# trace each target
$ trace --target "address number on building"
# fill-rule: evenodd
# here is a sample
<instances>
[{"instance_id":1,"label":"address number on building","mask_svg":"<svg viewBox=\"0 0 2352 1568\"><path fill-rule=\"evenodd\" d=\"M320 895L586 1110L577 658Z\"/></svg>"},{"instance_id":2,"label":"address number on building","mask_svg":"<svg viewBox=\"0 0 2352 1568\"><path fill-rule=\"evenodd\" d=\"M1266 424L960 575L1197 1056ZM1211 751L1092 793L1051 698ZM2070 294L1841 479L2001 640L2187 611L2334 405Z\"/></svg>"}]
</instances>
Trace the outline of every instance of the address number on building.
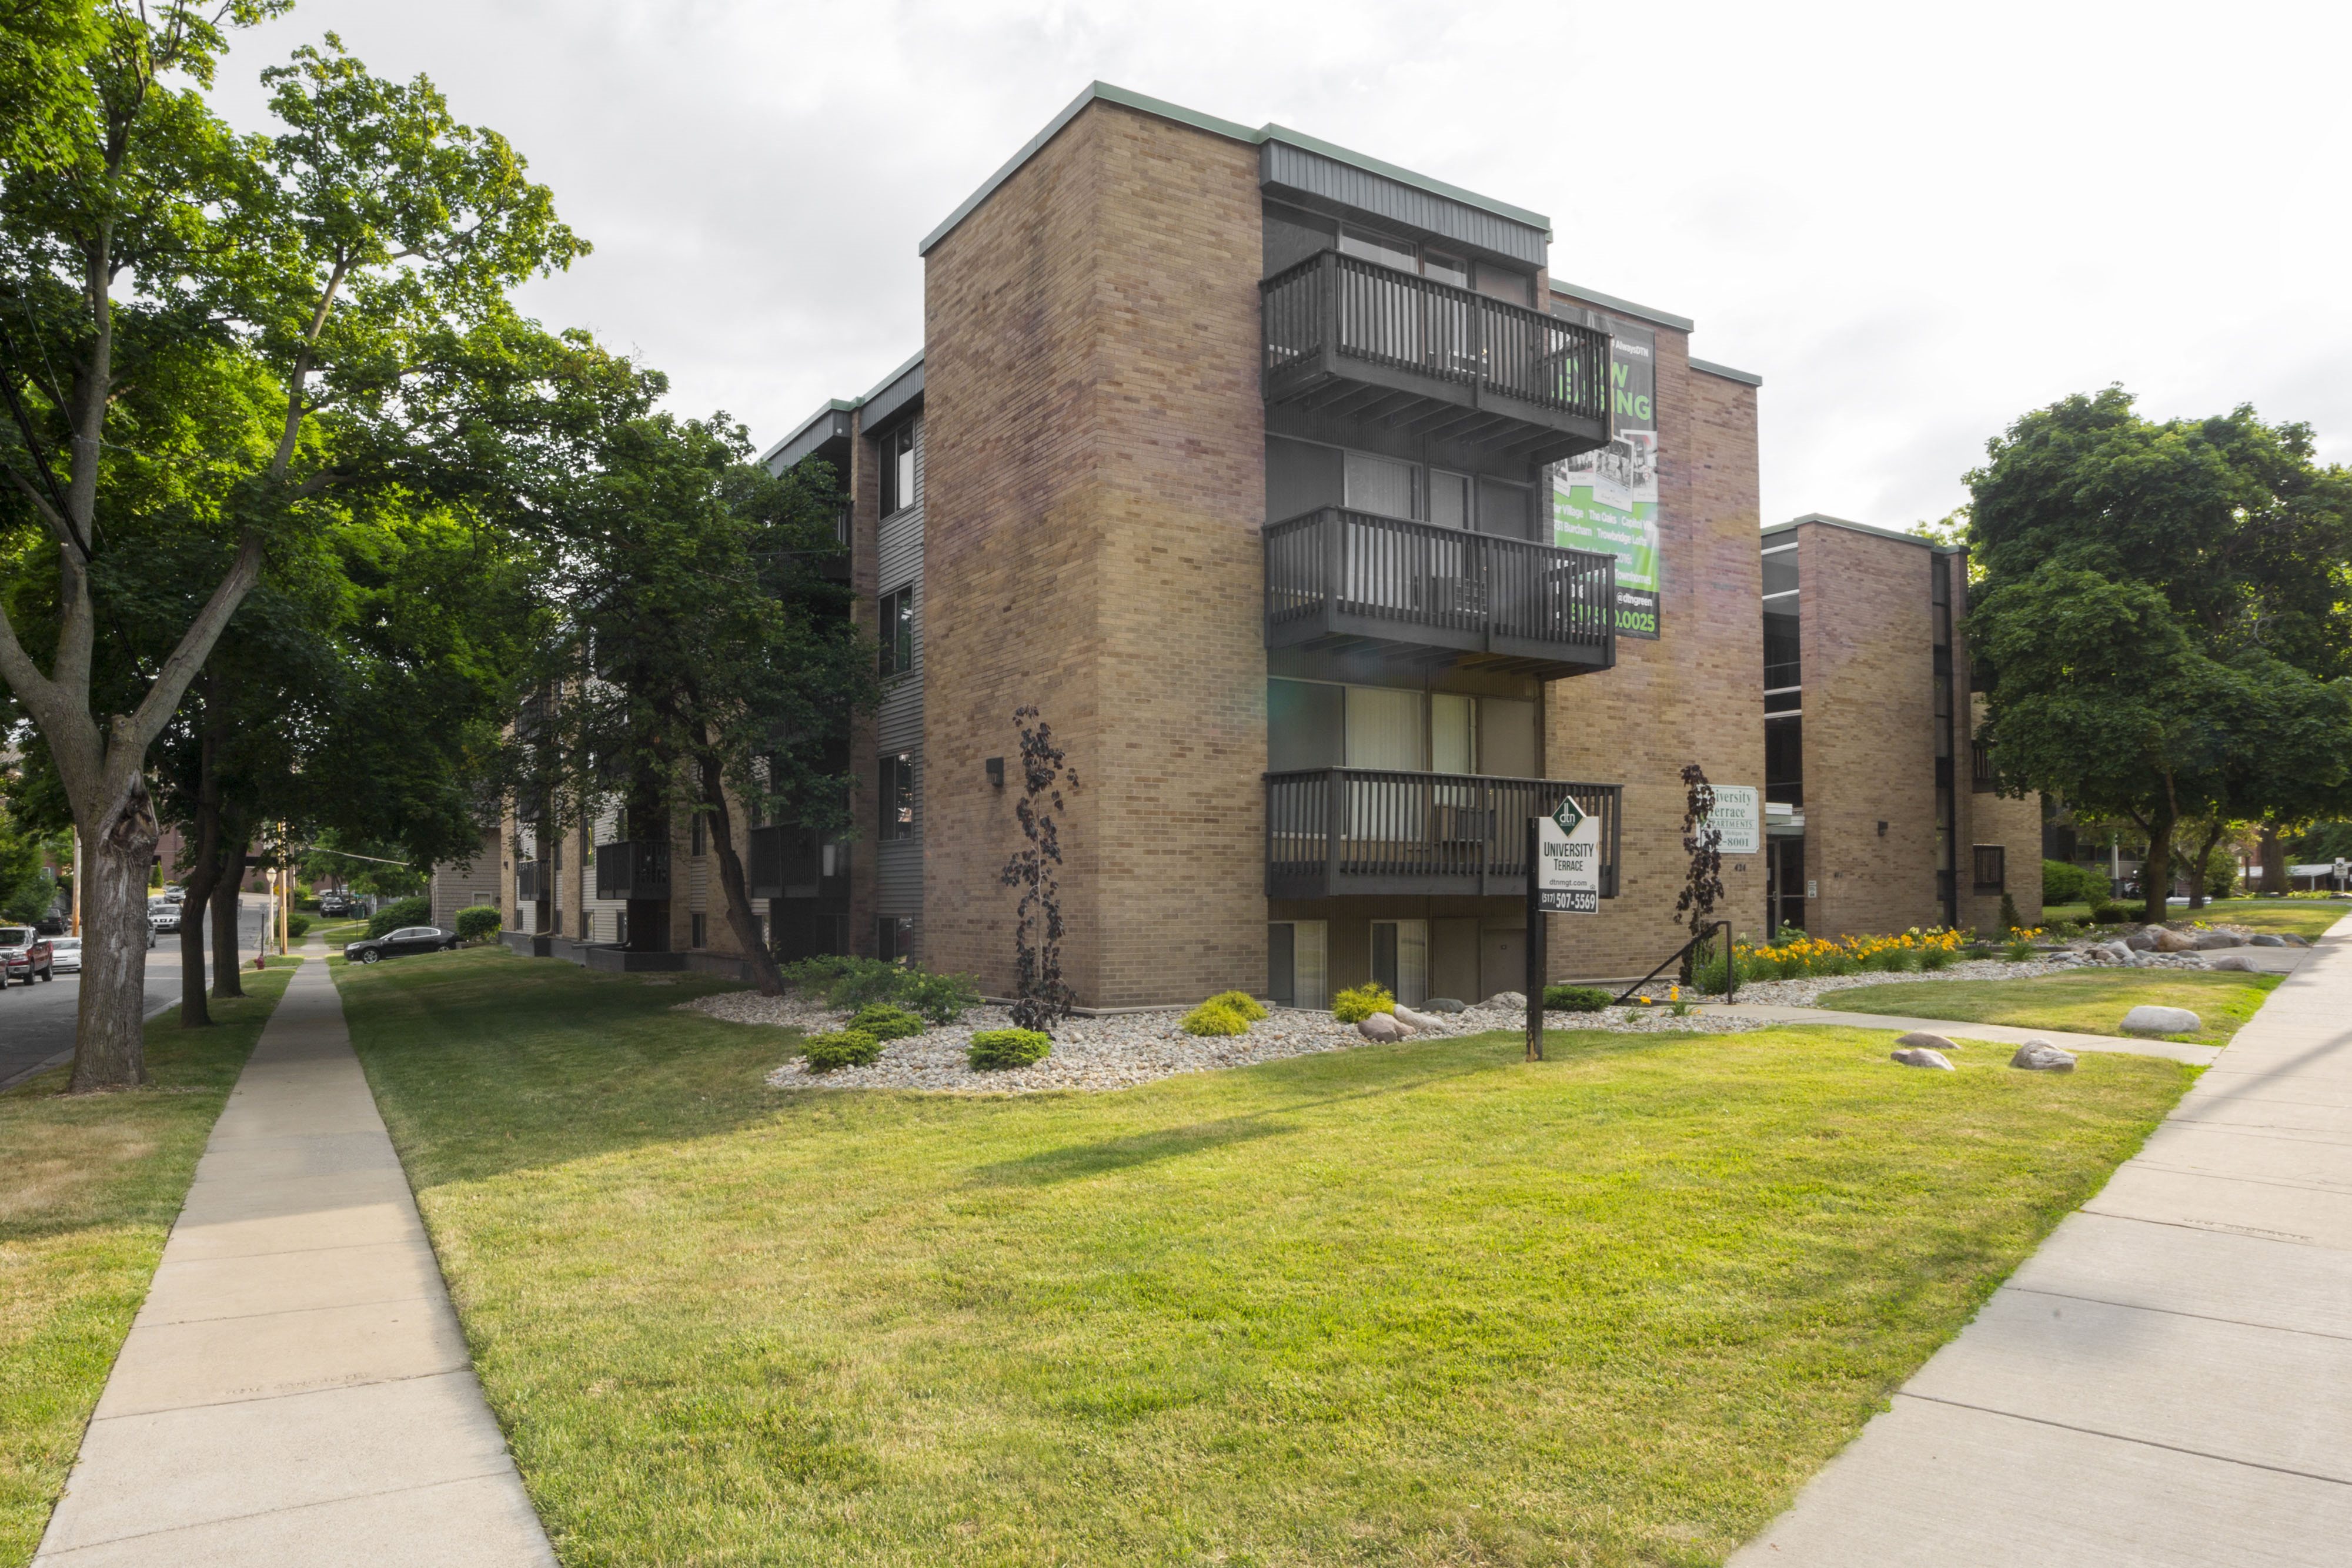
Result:
<instances>
[{"instance_id":1,"label":"address number on building","mask_svg":"<svg viewBox=\"0 0 2352 1568\"><path fill-rule=\"evenodd\" d=\"M1537 907L1540 913L1598 914L1601 851L1599 819L1583 811L1570 797L1549 817L1538 820Z\"/></svg>"}]
</instances>

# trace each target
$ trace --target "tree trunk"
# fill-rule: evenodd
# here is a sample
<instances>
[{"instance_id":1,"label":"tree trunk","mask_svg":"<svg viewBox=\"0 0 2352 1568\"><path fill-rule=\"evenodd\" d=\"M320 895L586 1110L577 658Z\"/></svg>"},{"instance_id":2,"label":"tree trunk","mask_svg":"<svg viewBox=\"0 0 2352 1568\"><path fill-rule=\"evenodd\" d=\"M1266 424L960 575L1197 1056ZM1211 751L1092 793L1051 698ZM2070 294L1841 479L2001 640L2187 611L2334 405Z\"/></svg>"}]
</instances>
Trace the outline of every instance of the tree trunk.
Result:
<instances>
[{"instance_id":1,"label":"tree trunk","mask_svg":"<svg viewBox=\"0 0 2352 1568\"><path fill-rule=\"evenodd\" d=\"M2261 824L2259 848L2263 894L2275 896L2286 892L2288 883L2287 864L2280 825L2275 820L2267 820Z\"/></svg>"},{"instance_id":2,"label":"tree trunk","mask_svg":"<svg viewBox=\"0 0 2352 1568\"><path fill-rule=\"evenodd\" d=\"M2189 909L2192 910L2202 909L2210 901L2208 895L2208 866L2214 852L2227 833L2229 823L2223 820L2215 820L2210 831L2204 834L2187 874L2189 885Z\"/></svg>"},{"instance_id":3,"label":"tree trunk","mask_svg":"<svg viewBox=\"0 0 2352 1568\"><path fill-rule=\"evenodd\" d=\"M761 938L758 919L752 908L742 862L733 841L731 819L718 760L706 755L697 759L702 802L710 809L706 830L718 863L729 925L751 968L754 985L763 996L779 996L784 988L774 957Z\"/></svg>"},{"instance_id":4,"label":"tree trunk","mask_svg":"<svg viewBox=\"0 0 2352 1568\"><path fill-rule=\"evenodd\" d=\"M240 831L223 835L230 841L220 860L220 882L213 892L211 911L215 953L213 997L216 998L244 996L241 981L239 942L240 892L249 860L250 841Z\"/></svg>"},{"instance_id":5,"label":"tree trunk","mask_svg":"<svg viewBox=\"0 0 2352 1568\"><path fill-rule=\"evenodd\" d=\"M76 1051L69 1089L74 1093L147 1083L143 1054L144 973L151 932L145 914L148 882L160 831L143 782L134 781L120 808L85 842L83 861L83 965L79 987Z\"/></svg>"},{"instance_id":6,"label":"tree trunk","mask_svg":"<svg viewBox=\"0 0 2352 1568\"><path fill-rule=\"evenodd\" d=\"M182 1028L204 1028L211 1024L205 985L205 925L211 897L220 872L221 824L215 733L208 727L199 745L194 848L185 879L185 892L179 927L183 977L180 1021ZM211 677L206 677L207 696L211 689Z\"/></svg>"},{"instance_id":7,"label":"tree trunk","mask_svg":"<svg viewBox=\"0 0 2352 1568\"><path fill-rule=\"evenodd\" d=\"M2144 900L2143 921L2149 925L2160 925L2168 915L2168 902L2171 875L2172 841L2176 826L2176 814L2168 803L2154 813L2149 821L2148 842L2141 875Z\"/></svg>"}]
</instances>

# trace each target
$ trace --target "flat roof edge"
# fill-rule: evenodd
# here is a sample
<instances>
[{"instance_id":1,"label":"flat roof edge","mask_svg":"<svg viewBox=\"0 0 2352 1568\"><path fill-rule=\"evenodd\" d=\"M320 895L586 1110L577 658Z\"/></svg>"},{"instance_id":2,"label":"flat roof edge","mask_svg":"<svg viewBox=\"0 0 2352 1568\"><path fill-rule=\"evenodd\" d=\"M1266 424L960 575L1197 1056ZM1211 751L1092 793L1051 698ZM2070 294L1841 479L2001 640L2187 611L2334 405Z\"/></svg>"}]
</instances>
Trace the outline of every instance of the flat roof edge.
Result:
<instances>
[{"instance_id":1,"label":"flat roof edge","mask_svg":"<svg viewBox=\"0 0 2352 1568\"><path fill-rule=\"evenodd\" d=\"M777 455L798 440L815 424L835 413L854 412L863 400L831 399L760 455L757 462L763 466L769 464Z\"/></svg>"},{"instance_id":2,"label":"flat roof edge","mask_svg":"<svg viewBox=\"0 0 2352 1568\"><path fill-rule=\"evenodd\" d=\"M1091 83L919 243L918 256L926 256L1088 105L1098 99L1254 146L1279 140L1369 172L1540 230L1549 238L1552 227L1548 217L1272 123L1254 129L1098 80Z\"/></svg>"},{"instance_id":3,"label":"flat roof edge","mask_svg":"<svg viewBox=\"0 0 2352 1568\"><path fill-rule=\"evenodd\" d=\"M1687 362L1693 370L1754 387L1760 387L1764 379L1759 374L1692 357Z\"/></svg>"},{"instance_id":4,"label":"flat roof edge","mask_svg":"<svg viewBox=\"0 0 2352 1568\"><path fill-rule=\"evenodd\" d=\"M1551 286L1554 294L1589 302L1647 321L1687 333L1695 331L1695 321L1690 319L1644 306L1595 290L1561 283L1555 277Z\"/></svg>"},{"instance_id":5,"label":"flat roof edge","mask_svg":"<svg viewBox=\"0 0 2352 1568\"><path fill-rule=\"evenodd\" d=\"M1810 513L1779 523L1766 526L1759 532L1768 536L1787 532L1807 524L1816 524L1874 536L1947 553L1958 553L1966 547L1951 545L1908 531L1894 529L1818 513Z\"/></svg>"}]
</instances>

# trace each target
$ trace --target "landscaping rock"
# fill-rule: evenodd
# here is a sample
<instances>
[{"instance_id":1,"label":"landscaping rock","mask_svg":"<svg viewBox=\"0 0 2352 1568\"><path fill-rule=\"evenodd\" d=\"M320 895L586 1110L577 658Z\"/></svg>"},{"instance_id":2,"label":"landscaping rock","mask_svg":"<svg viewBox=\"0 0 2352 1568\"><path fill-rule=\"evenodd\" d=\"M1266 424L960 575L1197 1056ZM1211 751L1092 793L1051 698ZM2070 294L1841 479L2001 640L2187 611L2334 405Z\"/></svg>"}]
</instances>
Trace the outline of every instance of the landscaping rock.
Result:
<instances>
[{"instance_id":1,"label":"landscaping rock","mask_svg":"<svg viewBox=\"0 0 2352 1568\"><path fill-rule=\"evenodd\" d=\"M1940 1052L1935 1050L1921 1048L1910 1048L1894 1051L1891 1054L1891 1060L1906 1066L1950 1071L1956 1071L1949 1061Z\"/></svg>"},{"instance_id":2,"label":"landscaping rock","mask_svg":"<svg viewBox=\"0 0 2352 1568\"><path fill-rule=\"evenodd\" d=\"M2065 1072L2074 1071L2077 1063L2076 1056L2044 1040L2030 1040L2019 1048L2010 1062L2012 1068L2028 1071Z\"/></svg>"},{"instance_id":3,"label":"landscaping rock","mask_svg":"<svg viewBox=\"0 0 2352 1568\"><path fill-rule=\"evenodd\" d=\"M2244 946L2242 935L2224 928L2214 928L2209 930L2189 934L2196 951L2207 951Z\"/></svg>"},{"instance_id":4,"label":"landscaping rock","mask_svg":"<svg viewBox=\"0 0 2352 1568\"><path fill-rule=\"evenodd\" d=\"M1409 1031L1406 1026L1391 1013L1373 1013L1357 1024L1358 1031L1366 1039L1380 1042L1391 1042L1406 1038Z\"/></svg>"},{"instance_id":5,"label":"landscaping rock","mask_svg":"<svg viewBox=\"0 0 2352 1568\"><path fill-rule=\"evenodd\" d=\"M1895 1042L1897 1047L1918 1049L1939 1052L1952 1051L1958 1049L1953 1041L1939 1035L1925 1031L1912 1031L1900 1036Z\"/></svg>"},{"instance_id":6,"label":"landscaping rock","mask_svg":"<svg viewBox=\"0 0 2352 1568\"><path fill-rule=\"evenodd\" d=\"M2184 1009L2144 1004L2131 1008L2120 1024L2124 1032L2137 1035L2164 1035L2201 1032L2201 1019L2197 1013Z\"/></svg>"},{"instance_id":7,"label":"landscaping rock","mask_svg":"<svg viewBox=\"0 0 2352 1568\"><path fill-rule=\"evenodd\" d=\"M1434 998L1426 1001L1423 1006L1428 1012L1435 1014L1460 1014L1466 1010L1466 1004L1460 999L1448 998Z\"/></svg>"},{"instance_id":8,"label":"landscaping rock","mask_svg":"<svg viewBox=\"0 0 2352 1568\"><path fill-rule=\"evenodd\" d=\"M2284 934L2282 939L2284 945L2306 948L2313 945L2308 938L2296 934Z\"/></svg>"},{"instance_id":9,"label":"landscaping rock","mask_svg":"<svg viewBox=\"0 0 2352 1568\"><path fill-rule=\"evenodd\" d=\"M2213 970L2250 973L2261 972L2252 959L2242 954L2230 954L2208 960L2207 967Z\"/></svg>"},{"instance_id":10,"label":"landscaping rock","mask_svg":"<svg viewBox=\"0 0 2352 1568\"><path fill-rule=\"evenodd\" d=\"M1424 1014L1400 1005L1392 1009L1396 1021L1415 1031L1425 1031L1442 1027L1442 1019L1433 1014Z\"/></svg>"},{"instance_id":11,"label":"landscaping rock","mask_svg":"<svg viewBox=\"0 0 2352 1568\"><path fill-rule=\"evenodd\" d=\"M1527 1000L1525 994L1515 991L1503 991L1489 998L1484 1005L1485 1009L1510 1010L1523 1013L1526 1008Z\"/></svg>"},{"instance_id":12,"label":"landscaping rock","mask_svg":"<svg viewBox=\"0 0 2352 1568\"><path fill-rule=\"evenodd\" d=\"M2250 936L2247 946L2277 948L2289 945L2280 935L2269 933L2262 933Z\"/></svg>"},{"instance_id":13,"label":"landscaping rock","mask_svg":"<svg viewBox=\"0 0 2352 1568\"><path fill-rule=\"evenodd\" d=\"M2123 938L2125 946L2134 952L2146 952L2157 950L2157 932L2152 928L2145 928L2130 933Z\"/></svg>"},{"instance_id":14,"label":"landscaping rock","mask_svg":"<svg viewBox=\"0 0 2352 1568\"><path fill-rule=\"evenodd\" d=\"M2177 953L2193 951L2198 947L2196 936L2158 926L2152 933L2154 944L2152 950L2161 953Z\"/></svg>"}]
</instances>

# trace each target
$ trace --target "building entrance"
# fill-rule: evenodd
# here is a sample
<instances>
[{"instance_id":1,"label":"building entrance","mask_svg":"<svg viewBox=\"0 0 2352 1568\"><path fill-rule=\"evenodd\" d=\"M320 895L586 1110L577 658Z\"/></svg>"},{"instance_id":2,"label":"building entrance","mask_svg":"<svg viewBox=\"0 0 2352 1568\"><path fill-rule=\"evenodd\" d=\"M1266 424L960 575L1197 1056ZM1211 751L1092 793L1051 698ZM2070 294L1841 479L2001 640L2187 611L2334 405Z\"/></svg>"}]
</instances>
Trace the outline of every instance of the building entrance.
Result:
<instances>
[{"instance_id":1,"label":"building entrance","mask_svg":"<svg viewBox=\"0 0 2352 1568\"><path fill-rule=\"evenodd\" d=\"M1800 834L1770 837L1767 841L1767 910L1771 937L1776 940L1783 926L1803 929L1807 924L1804 838Z\"/></svg>"}]
</instances>

